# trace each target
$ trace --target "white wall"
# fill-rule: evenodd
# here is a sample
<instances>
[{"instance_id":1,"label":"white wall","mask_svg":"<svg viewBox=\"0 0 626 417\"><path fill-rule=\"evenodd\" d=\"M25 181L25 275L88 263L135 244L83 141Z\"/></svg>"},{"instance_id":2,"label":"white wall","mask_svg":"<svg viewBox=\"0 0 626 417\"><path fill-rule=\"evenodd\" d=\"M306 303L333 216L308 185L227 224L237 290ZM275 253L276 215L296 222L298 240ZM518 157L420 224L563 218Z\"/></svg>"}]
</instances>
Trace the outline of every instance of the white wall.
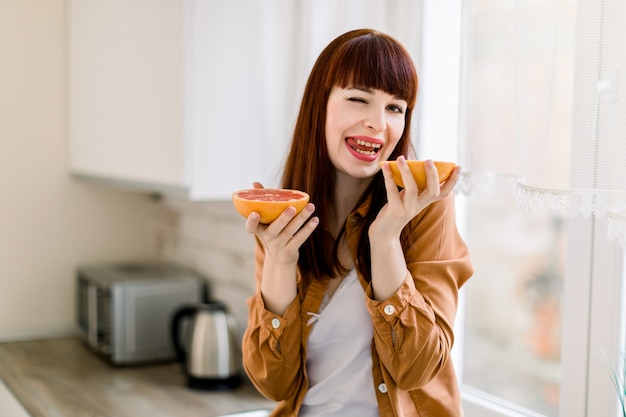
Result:
<instances>
[{"instance_id":1,"label":"white wall","mask_svg":"<svg viewBox=\"0 0 626 417\"><path fill-rule=\"evenodd\" d=\"M68 176L66 166L67 149L65 131L65 49L64 30L65 4L63 0L0 0L0 314L0 341L19 339L66 333L74 329L74 272L76 265L85 262L154 258L157 254L156 223L158 208L145 196L102 188L96 185L82 183Z\"/></svg>"},{"instance_id":2,"label":"white wall","mask_svg":"<svg viewBox=\"0 0 626 417\"><path fill-rule=\"evenodd\" d=\"M243 220L234 210L230 201L211 203L194 203L169 199L161 204L153 203L143 195L109 189L74 179L67 174L66 88L67 74L65 63L65 0L0 0L0 191L0 341L51 336L71 332L75 327L74 270L78 264L88 262L160 258L184 264L205 274L212 283L213 297L226 301L243 326L246 316L245 300L254 289L253 239L244 231ZM410 18L418 15L419 8L410 0L404 0L395 8L380 0L367 2L369 12L356 15L344 11L340 16L335 16L334 3L319 4L312 1L299 5L300 17L329 38L302 38L304 50L315 56L330 38L353 27L387 28L413 51L419 38L419 28ZM297 85L303 85L312 63L305 59ZM308 8L314 3L319 7L318 13L311 15ZM301 91L297 91L294 103L299 104ZM291 117L285 117L285 125L291 126ZM276 150L276 154L283 155L286 149ZM342 2L346 7L354 2ZM334 16L334 21L323 17Z\"/></svg>"}]
</instances>

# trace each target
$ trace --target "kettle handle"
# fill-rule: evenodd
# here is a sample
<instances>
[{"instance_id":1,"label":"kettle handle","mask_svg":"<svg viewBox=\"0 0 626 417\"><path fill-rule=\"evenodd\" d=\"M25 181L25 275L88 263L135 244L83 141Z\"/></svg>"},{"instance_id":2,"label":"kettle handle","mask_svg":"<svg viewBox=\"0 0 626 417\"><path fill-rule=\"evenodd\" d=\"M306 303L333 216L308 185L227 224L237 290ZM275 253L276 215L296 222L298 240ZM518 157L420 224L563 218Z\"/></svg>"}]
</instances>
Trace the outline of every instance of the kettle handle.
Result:
<instances>
[{"instance_id":1,"label":"kettle handle","mask_svg":"<svg viewBox=\"0 0 626 417\"><path fill-rule=\"evenodd\" d=\"M191 316L198 310L197 306L192 305L188 305L180 308L174 313L171 323L171 338L174 350L179 361L181 361L184 365L186 362L186 353L183 347L181 339L180 331L183 320Z\"/></svg>"}]
</instances>

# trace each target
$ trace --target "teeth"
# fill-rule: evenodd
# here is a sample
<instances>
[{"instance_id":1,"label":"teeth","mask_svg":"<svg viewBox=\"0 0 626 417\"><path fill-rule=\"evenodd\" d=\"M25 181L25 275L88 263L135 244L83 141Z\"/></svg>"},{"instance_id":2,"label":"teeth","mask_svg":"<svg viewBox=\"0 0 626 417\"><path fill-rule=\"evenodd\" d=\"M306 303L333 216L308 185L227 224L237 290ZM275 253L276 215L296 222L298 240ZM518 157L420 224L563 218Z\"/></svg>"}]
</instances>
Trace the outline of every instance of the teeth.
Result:
<instances>
[{"instance_id":1,"label":"teeth","mask_svg":"<svg viewBox=\"0 0 626 417\"><path fill-rule=\"evenodd\" d=\"M376 143L368 142L358 139L356 139L356 143L361 146L364 146L369 147L375 149L377 149L381 147L381 144Z\"/></svg>"},{"instance_id":2,"label":"teeth","mask_svg":"<svg viewBox=\"0 0 626 417\"><path fill-rule=\"evenodd\" d=\"M367 151L359 149L355 149L355 151L359 153L364 155L371 156L375 155L376 152L372 150L373 151Z\"/></svg>"}]
</instances>

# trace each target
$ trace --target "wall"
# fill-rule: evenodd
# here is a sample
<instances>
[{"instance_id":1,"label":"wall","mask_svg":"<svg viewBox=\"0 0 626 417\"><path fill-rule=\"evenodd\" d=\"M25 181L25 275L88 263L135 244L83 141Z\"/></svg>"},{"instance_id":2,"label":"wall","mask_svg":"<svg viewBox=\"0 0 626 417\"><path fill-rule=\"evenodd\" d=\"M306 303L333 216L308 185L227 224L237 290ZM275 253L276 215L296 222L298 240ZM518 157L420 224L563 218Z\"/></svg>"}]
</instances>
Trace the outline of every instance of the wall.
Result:
<instances>
[{"instance_id":1,"label":"wall","mask_svg":"<svg viewBox=\"0 0 626 417\"><path fill-rule=\"evenodd\" d=\"M225 301L244 325L246 314L245 300L254 289L253 238L245 233L242 218L234 212L231 202L195 203L173 200L155 203L144 195L110 189L72 179L67 173L67 135L66 90L68 73L65 64L65 0L0 0L0 145L0 188L3 192L0 208L0 342L70 333L75 328L74 271L78 264L119 260L163 258L195 268L206 275L212 284L214 297ZM297 48L305 56L299 69L300 79L292 81L301 89L313 59L330 38L350 28L366 26L389 29L413 49L420 30L414 23L405 19L406 11L419 9L412 0L404 0L402 8L387 7L375 0L357 15L347 7L337 14L333 2L325 2L315 14L308 13L314 2L287 12L280 1L274 4L282 19L297 12L298 19L306 22L305 28L316 27L316 36L303 36ZM291 116L285 116L285 125L291 126ZM299 92L293 102L299 104Z\"/></svg>"},{"instance_id":2,"label":"wall","mask_svg":"<svg viewBox=\"0 0 626 417\"><path fill-rule=\"evenodd\" d=\"M245 326L247 314L246 300L255 289L254 266L254 238L244 230L245 219L236 212L231 201L217 202L194 202L172 199L167 199L161 207L159 217L159 250L163 259L182 264L198 271L208 279L210 297L223 301L236 318L241 335Z\"/></svg>"},{"instance_id":3,"label":"wall","mask_svg":"<svg viewBox=\"0 0 626 417\"><path fill-rule=\"evenodd\" d=\"M152 259L158 254L155 235L158 206L142 195L101 188L96 185L82 183L68 176L66 166L67 147L65 133L65 47L64 30L65 4L63 0L0 0L0 189L2 193L0 205L0 341L48 336L68 333L74 330L74 270L79 263L133 259Z\"/></svg>"}]
</instances>

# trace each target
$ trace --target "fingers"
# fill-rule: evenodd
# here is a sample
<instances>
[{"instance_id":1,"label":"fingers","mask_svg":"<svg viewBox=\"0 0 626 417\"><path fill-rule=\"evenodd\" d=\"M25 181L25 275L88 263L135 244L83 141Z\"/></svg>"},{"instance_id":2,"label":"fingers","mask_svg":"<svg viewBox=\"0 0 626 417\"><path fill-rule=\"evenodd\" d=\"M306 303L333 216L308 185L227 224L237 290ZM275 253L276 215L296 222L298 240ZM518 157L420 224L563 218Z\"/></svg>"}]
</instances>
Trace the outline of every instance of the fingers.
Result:
<instances>
[{"instance_id":1,"label":"fingers","mask_svg":"<svg viewBox=\"0 0 626 417\"><path fill-rule=\"evenodd\" d=\"M285 257L291 259L296 255L299 248L313 232L319 223L319 219L315 216L311 217L315 210L314 204L309 203L297 216L295 207L289 207L275 220L271 223L266 225L259 223L260 217L259 213L254 212L250 214L246 222L246 232L256 234L260 238L271 253L275 254L284 253Z\"/></svg>"},{"instance_id":2,"label":"fingers","mask_svg":"<svg viewBox=\"0 0 626 417\"><path fill-rule=\"evenodd\" d=\"M388 201L392 202L396 202L400 201L399 192L389 165L386 161L382 167L384 182L386 190L387 196Z\"/></svg>"},{"instance_id":3,"label":"fingers","mask_svg":"<svg viewBox=\"0 0 626 417\"><path fill-rule=\"evenodd\" d=\"M298 216L303 217L302 222L303 220L304 224L298 228L291 238L287 244L287 246L291 246L296 251L311 235L316 228L319 223L319 218L315 216L311 218L311 215L314 211L314 207L311 203L309 212L306 207ZM289 234L292 230L290 229L289 231L285 230Z\"/></svg>"},{"instance_id":4,"label":"fingers","mask_svg":"<svg viewBox=\"0 0 626 417\"><path fill-rule=\"evenodd\" d=\"M260 223L259 223L261 218L260 214L256 212L252 212L248 217L245 224L245 229L247 233L253 234L257 233L258 228L259 230Z\"/></svg>"},{"instance_id":5,"label":"fingers","mask_svg":"<svg viewBox=\"0 0 626 417\"><path fill-rule=\"evenodd\" d=\"M436 167L433 161L429 159L430 160L425 161L424 167L425 171L426 181L427 187L421 194L427 195L434 199L438 197L440 193L440 184L438 172Z\"/></svg>"},{"instance_id":6,"label":"fingers","mask_svg":"<svg viewBox=\"0 0 626 417\"><path fill-rule=\"evenodd\" d=\"M288 241L298 234L301 229L314 212L315 208L312 203L308 203L300 213L296 215L296 211L294 207L289 207L273 222L267 227L267 234L272 237ZM319 220L316 217L314 224ZM306 233L301 233L300 236L301 236Z\"/></svg>"},{"instance_id":7,"label":"fingers","mask_svg":"<svg viewBox=\"0 0 626 417\"><path fill-rule=\"evenodd\" d=\"M416 190L425 197L428 196L434 199L433 201L446 196L450 194L456 185L460 177L461 166L456 165L448 178L442 184L440 181L437 167L431 159L425 161L424 166L426 181L426 188L424 189ZM405 162L401 165L399 156L398 160L400 168L407 191L408 192L413 192L413 186L415 182L411 180L410 170ZM403 164L406 168L405 170L401 169Z\"/></svg>"},{"instance_id":8,"label":"fingers","mask_svg":"<svg viewBox=\"0 0 626 417\"><path fill-rule=\"evenodd\" d=\"M450 176L441 187L441 194L446 196L450 194L460 179L461 167L457 165L453 170Z\"/></svg>"},{"instance_id":9,"label":"fingers","mask_svg":"<svg viewBox=\"0 0 626 417\"><path fill-rule=\"evenodd\" d=\"M438 171L435 163L431 160L426 160L424 164L424 171L426 179L426 187L419 190L412 172L408 165L404 156L397 157L397 165L404 184L404 189L400 192L393 179L390 167L387 163L383 163L382 170L389 203L394 204L400 203L405 205L416 198L424 206L447 196L452 192L458 181L460 176L460 167L456 166L453 170L449 178L442 184L440 183Z\"/></svg>"},{"instance_id":10,"label":"fingers","mask_svg":"<svg viewBox=\"0 0 626 417\"><path fill-rule=\"evenodd\" d=\"M405 194L416 195L419 191L415 179L411 170L408 165L404 156L400 156L397 158L398 166L399 170L401 174L403 183L404 183Z\"/></svg>"}]
</instances>

